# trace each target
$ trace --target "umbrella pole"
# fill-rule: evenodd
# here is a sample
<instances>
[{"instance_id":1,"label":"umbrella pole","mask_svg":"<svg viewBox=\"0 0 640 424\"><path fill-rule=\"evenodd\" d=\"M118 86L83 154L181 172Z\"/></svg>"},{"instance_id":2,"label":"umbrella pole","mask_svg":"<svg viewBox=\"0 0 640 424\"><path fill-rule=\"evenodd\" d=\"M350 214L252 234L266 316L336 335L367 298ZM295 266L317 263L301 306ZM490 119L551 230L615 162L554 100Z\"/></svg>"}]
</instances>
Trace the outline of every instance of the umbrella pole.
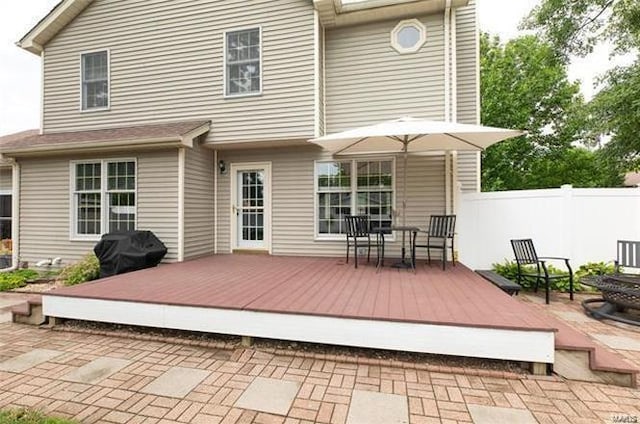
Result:
<instances>
[{"instance_id":1,"label":"umbrella pole","mask_svg":"<svg viewBox=\"0 0 640 424\"><path fill-rule=\"evenodd\" d=\"M403 143L403 205L402 226L406 227L406 207L407 201L406 197L407 183L407 174L408 152L408 137L409 136L405 135ZM402 234L402 262L405 263L405 253L406 255L405 246L405 232L403 229Z\"/></svg>"}]
</instances>

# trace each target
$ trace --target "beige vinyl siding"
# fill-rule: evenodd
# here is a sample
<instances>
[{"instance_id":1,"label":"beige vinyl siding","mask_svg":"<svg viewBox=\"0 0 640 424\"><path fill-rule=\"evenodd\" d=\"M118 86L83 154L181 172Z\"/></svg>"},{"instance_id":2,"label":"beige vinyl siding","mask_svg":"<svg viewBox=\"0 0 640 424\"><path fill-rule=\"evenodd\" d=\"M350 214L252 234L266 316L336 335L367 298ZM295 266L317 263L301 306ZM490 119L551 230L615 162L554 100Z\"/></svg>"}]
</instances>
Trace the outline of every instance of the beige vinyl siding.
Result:
<instances>
[{"instance_id":1,"label":"beige vinyl siding","mask_svg":"<svg viewBox=\"0 0 640 424\"><path fill-rule=\"evenodd\" d=\"M91 251L96 242L92 241L70 241L70 213L73 206L70 197L70 160L87 159L102 159L112 157L137 158L137 228L141 230L151 230L162 240L169 250L165 261L175 261L177 256L177 191L178 171L177 150L151 152L127 152L117 155L103 155L42 158L21 160L20 227L20 259L32 263L46 258L61 257L65 263L73 262Z\"/></svg>"},{"instance_id":2,"label":"beige vinyl siding","mask_svg":"<svg viewBox=\"0 0 640 424\"><path fill-rule=\"evenodd\" d=\"M478 100L478 63L479 57L478 44L476 0L470 0L469 5L456 10L456 17L457 29L456 33L457 63L457 120L462 123L477 124L479 107ZM474 152L458 152L458 177L463 192L478 192L480 175L478 174L480 155Z\"/></svg>"},{"instance_id":3,"label":"beige vinyl siding","mask_svg":"<svg viewBox=\"0 0 640 424\"><path fill-rule=\"evenodd\" d=\"M12 167L0 167L0 192L12 192Z\"/></svg>"},{"instance_id":4,"label":"beige vinyl siding","mask_svg":"<svg viewBox=\"0 0 640 424\"><path fill-rule=\"evenodd\" d=\"M213 151L197 145L192 149L185 149L184 209L184 258L189 259L214 253L214 174L216 167L213 161Z\"/></svg>"},{"instance_id":5,"label":"beige vinyl siding","mask_svg":"<svg viewBox=\"0 0 640 424\"><path fill-rule=\"evenodd\" d=\"M277 255L307 255L340 256L344 254L344 241L315 240L315 217L314 160L330 160L331 157L314 146L281 148L227 151L219 151L219 158L225 160L230 170L231 163L254 162L271 162L272 180L272 254ZM408 175L408 196L407 223L426 228L429 214L444 213L445 208L444 181L445 170L444 156L414 156L409 158ZM230 172L226 175L220 175L218 179L218 241L219 253L227 253L231 251L229 230L234 231L230 226L231 208L230 200L231 180L234 176ZM400 212L402 188L402 159L396 158L396 210ZM387 243L387 253L390 257L399 254L400 236L398 235L395 242Z\"/></svg>"},{"instance_id":6,"label":"beige vinyl siding","mask_svg":"<svg viewBox=\"0 0 640 424\"><path fill-rule=\"evenodd\" d=\"M311 138L314 131L314 23L312 2L308 0L201 0L96 0L45 47L44 118L45 133L187 119L210 119L214 123L206 141L222 141ZM224 99L223 64L223 31L257 26L262 27L262 43L263 93L259 96ZM110 111L80 113L80 52L98 49L110 49Z\"/></svg>"},{"instance_id":7,"label":"beige vinyl siding","mask_svg":"<svg viewBox=\"0 0 640 424\"><path fill-rule=\"evenodd\" d=\"M400 20L394 20L356 26L326 30L326 112L327 132L330 133L408 115L438 120L444 119L444 25L442 13L418 18L427 28L427 40L420 50L413 54L400 54L390 45L390 33Z\"/></svg>"}]
</instances>

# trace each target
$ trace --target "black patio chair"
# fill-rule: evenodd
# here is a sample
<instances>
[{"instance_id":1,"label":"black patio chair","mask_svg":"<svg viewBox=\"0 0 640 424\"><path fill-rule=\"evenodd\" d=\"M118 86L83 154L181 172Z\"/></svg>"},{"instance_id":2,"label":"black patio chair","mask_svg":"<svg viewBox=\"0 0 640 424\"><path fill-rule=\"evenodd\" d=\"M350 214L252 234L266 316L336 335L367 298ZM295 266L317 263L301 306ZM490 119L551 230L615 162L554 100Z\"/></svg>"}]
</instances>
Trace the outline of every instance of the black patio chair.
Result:
<instances>
[{"instance_id":1,"label":"black patio chair","mask_svg":"<svg viewBox=\"0 0 640 424\"><path fill-rule=\"evenodd\" d=\"M377 267L381 267L380 266L384 257L384 240L381 236L381 232L372 232L370 224L369 217L365 215L359 216L345 216L344 219L346 227L346 238L347 242L346 251L346 262L349 263L349 252L352 245L354 250L355 268L358 268L358 247L367 248L367 262L370 262L370 254L372 246L376 248L377 258ZM375 239L371 238L375 235Z\"/></svg>"},{"instance_id":2,"label":"black patio chair","mask_svg":"<svg viewBox=\"0 0 640 424\"><path fill-rule=\"evenodd\" d=\"M525 279L535 279L535 284L534 291L537 292L541 281L545 282L545 298L546 304L550 304L550 281L569 277L569 283L570 299L573 300L573 272L568 258L558 257L542 257L537 255L532 239L513 239L511 243L517 265L517 283L520 284ZM548 260L563 261L568 271L567 273L550 275L546 263ZM536 269L536 273L525 272L524 266L533 265Z\"/></svg>"},{"instance_id":3,"label":"black patio chair","mask_svg":"<svg viewBox=\"0 0 640 424\"><path fill-rule=\"evenodd\" d=\"M453 265L455 266L454 244L455 232L456 215L430 215L429 227L427 231L422 231L414 232L412 251L412 258L415 267L416 255L416 248L426 248L428 261L431 266L431 249L442 250L442 266L444 271L446 269L447 255L447 245L450 244L451 254ZM427 244L417 244L416 240L419 233L427 233Z\"/></svg>"}]
</instances>

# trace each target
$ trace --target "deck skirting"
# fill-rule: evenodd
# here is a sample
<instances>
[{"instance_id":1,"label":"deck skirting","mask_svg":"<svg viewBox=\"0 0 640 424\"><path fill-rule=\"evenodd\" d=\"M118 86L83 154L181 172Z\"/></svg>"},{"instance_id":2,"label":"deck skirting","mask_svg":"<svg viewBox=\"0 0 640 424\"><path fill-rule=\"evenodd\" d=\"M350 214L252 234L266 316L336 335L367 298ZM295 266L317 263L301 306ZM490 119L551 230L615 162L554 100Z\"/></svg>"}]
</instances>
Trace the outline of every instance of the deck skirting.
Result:
<instances>
[{"instance_id":1,"label":"deck skirting","mask_svg":"<svg viewBox=\"0 0 640 424\"><path fill-rule=\"evenodd\" d=\"M518 361L554 363L554 331L506 329L434 324L312 315L306 314L259 312L247 310L111 300L104 300L56 295L52 296L43 295L43 311L45 316L83 320L244 336L370 348Z\"/></svg>"}]
</instances>

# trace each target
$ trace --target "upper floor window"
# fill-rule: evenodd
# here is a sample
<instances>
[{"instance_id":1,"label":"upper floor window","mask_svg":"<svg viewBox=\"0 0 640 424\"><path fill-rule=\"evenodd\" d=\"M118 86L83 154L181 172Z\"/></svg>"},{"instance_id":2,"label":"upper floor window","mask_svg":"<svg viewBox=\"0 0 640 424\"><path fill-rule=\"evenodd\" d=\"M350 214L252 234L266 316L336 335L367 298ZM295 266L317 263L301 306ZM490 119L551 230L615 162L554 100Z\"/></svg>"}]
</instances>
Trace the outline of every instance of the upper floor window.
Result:
<instances>
[{"instance_id":1,"label":"upper floor window","mask_svg":"<svg viewBox=\"0 0 640 424\"><path fill-rule=\"evenodd\" d=\"M399 22L391 33L391 44L393 48L401 54L417 52L424 44L426 40L426 28L418 19L410 19Z\"/></svg>"},{"instance_id":2,"label":"upper floor window","mask_svg":"<svg viewBox=\"0 0 640 424\"><path fill-rule=\"evenodd\" d=\"M85 53L81 55L82 98L82 110L85 111L105 109L109 108L109 57L108 53L105 49L104 51Z\"/></svg>"},{"instance_id":3,"label":"upper floor window","mask_svg":"<svg viewBox=\"0 0 640 424\"><path fill-rule=\"evenodd\" d=\"M261 94L261 28L250 29L226 32L225 35L225 95L230 96L254 94Z\"/></svg>"}]
</instances>

